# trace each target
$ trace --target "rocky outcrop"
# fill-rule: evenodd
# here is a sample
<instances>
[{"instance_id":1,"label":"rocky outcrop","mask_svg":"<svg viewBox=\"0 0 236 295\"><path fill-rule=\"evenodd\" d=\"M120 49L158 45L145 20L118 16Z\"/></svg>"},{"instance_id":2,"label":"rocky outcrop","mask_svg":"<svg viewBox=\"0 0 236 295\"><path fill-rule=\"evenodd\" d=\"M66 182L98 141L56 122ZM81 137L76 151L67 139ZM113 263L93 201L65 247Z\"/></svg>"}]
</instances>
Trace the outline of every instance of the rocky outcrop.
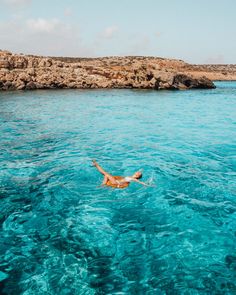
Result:
<instances>
[{"instance_id":1,"label":"rocky outcrop","mask_svg":"<svg viewBox=\"0 0 236 295\"><path fill-rule=\"evenodd\" d=\"M236 65L232 64L222 65L224 64L213 65L209 64L205 65L190 65L186 64L183 70L187 72L191 75L193 74L194 76L198 78L204 75L205 76L209 79L213 81L232 81L232 80L236 81Z\"/></svg>"},{"instance_id":2,"label":"rocky outcrop","mask_svg":"<svg viewBox=\"0 0 236 295\"><path fill-rule=\"evenodd\" d=\"M160 90L167 89L213 88L215 87L212 81L205 77L196 77L193 72L186 71L188 65L184 61L150 57L113 57L88 59L84 58L58 58L21 55L17 55L6 51L0 51L0 90L24 90L43 89L66 88L70 89L105 88L129 88L152 89Z\"/></svg>"},{"instance_id":3,"label":"rocky outcrop","mask_svg":"<svg viewBox=\"0 0 236 295\"><path fill-rule=\"evenodd\" d=\"M173 86L177 88L183 89L187 88L192 89L207 89L212 87L212 82L208 79L206 77L202 77L197 79L195 78L191 78L191 77L184 74L178 74L174 76L173 82Z\"/></svg>"}]
</instances>

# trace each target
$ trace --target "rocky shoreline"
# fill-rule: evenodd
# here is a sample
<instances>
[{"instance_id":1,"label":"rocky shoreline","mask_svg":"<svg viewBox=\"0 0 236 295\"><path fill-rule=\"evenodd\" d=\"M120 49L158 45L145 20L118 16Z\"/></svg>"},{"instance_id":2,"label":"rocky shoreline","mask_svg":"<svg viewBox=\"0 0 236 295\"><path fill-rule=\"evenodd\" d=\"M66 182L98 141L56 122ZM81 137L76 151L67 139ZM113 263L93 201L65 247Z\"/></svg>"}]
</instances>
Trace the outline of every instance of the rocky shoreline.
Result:
<instances>
[{"instance_id":1,"label":"rocky shoreline","mask_svg":"<svg viewBox=\"0 0 236 295\"><path fill-rule=\"evenodd\" d=\"M205 89L216 88L212 80L217 80L216 77L227 80L227 78L236 78L236 67L232 66L230 71L224 67L220 70L213 69L207 65L203 66L191 65L179 60L150 57L120 57L86 58L46 57L16 54L6 51L0 51L0 90L22 90L45 89L85 89L108 88L126 88L149 89L161 90L168 89L172 90L185 89Z\"/></svg>"}]
</instances>

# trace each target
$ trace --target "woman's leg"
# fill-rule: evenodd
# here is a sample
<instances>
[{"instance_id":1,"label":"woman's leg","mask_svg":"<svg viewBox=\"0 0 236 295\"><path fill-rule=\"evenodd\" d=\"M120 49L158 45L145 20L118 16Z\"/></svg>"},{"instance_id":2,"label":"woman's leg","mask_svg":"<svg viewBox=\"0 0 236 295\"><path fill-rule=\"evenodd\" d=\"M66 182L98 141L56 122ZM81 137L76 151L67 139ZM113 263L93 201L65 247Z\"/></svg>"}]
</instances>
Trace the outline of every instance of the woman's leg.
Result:
<instances>
[{"instance_id":1,"label":"woman's leg","mask_svg":"<svg viewBox=\"0 0 236 295\"><path fill-rule=\"evenodd\" d=\"M109 179L108 180L107 176L104 176L104 181L103 179L102 185L106 185Z\"/></svg>"},{"instance_id":2,"label":"woman's leg","mask_svg":"<svg viewBox=\"0 0 236 295\"><path fill-rule=\"evenodd\" d=\"M94 160L93 159L93 164L97 169L100 173L104 175L104 177L111 181L112 184L116 184L117 183L115 179L112 175L108 173Z\"/></svg>"}]
</instances>

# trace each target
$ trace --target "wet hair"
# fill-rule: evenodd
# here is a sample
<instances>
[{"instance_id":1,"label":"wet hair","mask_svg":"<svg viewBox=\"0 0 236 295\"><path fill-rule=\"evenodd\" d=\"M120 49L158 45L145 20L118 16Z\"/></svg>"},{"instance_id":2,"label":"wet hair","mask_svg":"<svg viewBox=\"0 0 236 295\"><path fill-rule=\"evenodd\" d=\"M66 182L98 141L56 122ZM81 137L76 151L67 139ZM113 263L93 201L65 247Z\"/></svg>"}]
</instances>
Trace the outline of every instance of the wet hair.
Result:
<instances>
[{"instance_id":1,"label":"wet hair","mask_svg":"<svg viewBox=\"0 0 236 295\"><path fill-rule=\"evenodd\" d=\"M142 172L140 171L138 171L135 173L139 172L140 174L140 176L136 178L138 179L142 178Z\"/></svg>"}]
</instances>

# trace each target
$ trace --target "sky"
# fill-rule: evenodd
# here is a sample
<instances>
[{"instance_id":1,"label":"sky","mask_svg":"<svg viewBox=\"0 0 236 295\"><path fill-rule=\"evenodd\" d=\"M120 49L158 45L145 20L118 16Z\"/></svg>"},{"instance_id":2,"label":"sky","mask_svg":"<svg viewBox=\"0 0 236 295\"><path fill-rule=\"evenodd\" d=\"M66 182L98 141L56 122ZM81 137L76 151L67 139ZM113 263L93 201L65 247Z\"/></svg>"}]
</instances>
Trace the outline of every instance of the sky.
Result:
<instances>
[{"instance_id":1,"label":"sky","mask_svg":"<svg viewBox=\"0 0 236 295\"><path fill-rule=\"evenodd\" d=\"M192 63L223 63L236 64L236 0L97 0L0 0L0 49L11 51L15 53L33 54L51 56L67 56L86 57L135 55L148 56L155 56L179 59Z\"/></svg>"}]
</instances>

